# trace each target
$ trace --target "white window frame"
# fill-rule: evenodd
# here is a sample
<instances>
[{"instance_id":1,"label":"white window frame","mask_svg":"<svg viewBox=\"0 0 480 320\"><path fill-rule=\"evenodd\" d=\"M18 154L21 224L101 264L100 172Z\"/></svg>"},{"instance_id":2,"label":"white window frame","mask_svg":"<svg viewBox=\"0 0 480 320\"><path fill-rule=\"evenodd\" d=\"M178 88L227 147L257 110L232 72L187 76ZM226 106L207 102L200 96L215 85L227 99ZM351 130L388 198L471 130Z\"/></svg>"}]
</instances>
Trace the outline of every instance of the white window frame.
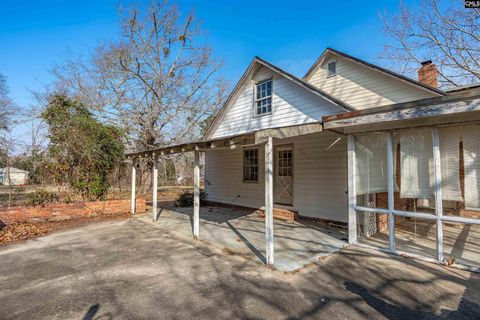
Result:
<instances>
[{"instance_id":1,"label":"white window frame","mask_svg":"<svg viewBox=\"0 0 480 320\"><path fill-rule=\"evenodd\" d=\"M273 78L268 78L254 83L254 117L259 117L263 116L270 115L273 113ZM257 98L257 86L268 82L272 83L271 84L271 91L269 96L268 96ZM257 103L268 99L270 99L270 111L268 112L262 113L258 113L258 110Z\"/></svg>"},{"instance_id":2,"label":"white window frame","mask_svg":"<svg viewBox=\"0 0 480 320\"><path fill-rule=\"evenodd\" d=\"M244 148L242 152L242 158L243 162L242 169L242 179L243 183L258 183L259 181L259 148ZM256 153L256 164L252 165L247 165L246 160L245 153L250 151L255 151ZM250 179L246 179L246 168L249 167L256 167L257 169L256 180Z\"/></svg>"}]
</instances>

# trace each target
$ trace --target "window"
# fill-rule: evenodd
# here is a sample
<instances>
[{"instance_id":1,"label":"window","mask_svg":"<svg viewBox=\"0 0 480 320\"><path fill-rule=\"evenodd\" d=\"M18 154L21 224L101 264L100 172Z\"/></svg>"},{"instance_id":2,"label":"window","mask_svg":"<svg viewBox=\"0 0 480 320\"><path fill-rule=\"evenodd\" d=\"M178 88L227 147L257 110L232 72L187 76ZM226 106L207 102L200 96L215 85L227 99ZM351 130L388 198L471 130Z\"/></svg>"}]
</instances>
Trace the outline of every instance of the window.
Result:
<instances>
[{"instance_id":1,"label":"window","mask_svg":"<svg viewBox=\"0 0 480 320\"><path fill-rule=\"evenodd\" d=\"M291 150L282 150L278 152L278 163L277 168L278 172L278 176L284 176L289 177L293 176L293 151Z\"/></svg>"},{"instance_id":2,"label":"window","mask_svg":"<svg viewBox=\"0 0 480 320\"><path fill-rule=\"evenodd\" d=\"M256 84L255 105L255 115L258 116L266 114L270 114L272 110L272 80L267 80Z\"/></svg>"},{"instance_id":3,"label":"window","mask_svg":"<svg viewBox=\"0 0 480 320\"><path fill-rule=\"evenodd\" d=\"M331 77L336 75L336 61L332 61L334 62L329 62L328 65L328 77Z\"/></svg>"},{"instance_id":4,"label":"window","mask_svg":"<svg viewBox=\"0 0 480 320\"><path fill-rule=\"evenodd\" d=\"M243 153L244 159L243 164L244 168L243 173L243 178L244 182L258 182L258 149L245 149Z\"/></svg>"}]
</instances>

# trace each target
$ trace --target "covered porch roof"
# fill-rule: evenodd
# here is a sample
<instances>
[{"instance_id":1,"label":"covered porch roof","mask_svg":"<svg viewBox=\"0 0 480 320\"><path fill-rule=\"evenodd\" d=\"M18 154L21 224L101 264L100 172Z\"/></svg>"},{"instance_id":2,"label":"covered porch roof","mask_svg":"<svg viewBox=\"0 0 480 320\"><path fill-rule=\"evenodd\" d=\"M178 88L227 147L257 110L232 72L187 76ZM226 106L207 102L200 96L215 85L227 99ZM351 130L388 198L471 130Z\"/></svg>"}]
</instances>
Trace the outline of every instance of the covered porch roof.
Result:
<instances>
[{"instance_id":1,"label":"covered porch roof","mask_svg":"<svg viewBox=\"0 0 480 320\"><path fill-rule=\"evenodd\" d=\"M416 127L436 125L445 125L463 122L480 121L480 88L463 93L420 100L379 107L333 115L323 117L323 128L343 134L348 134Z\"/></svg>"},{"instance_id":2,"label":"covered porch roof","mask_svg":"<svg viewBox=\"0 0 480 320\"><path fill-rule=\"evenodd\" d=\"M130 159L141 158L152 158L159 156L195 151L204 151L214 149L234 148L244 146L261 144L267 142L269 137L276 139L283 139L303 135L314 133L322 131L322 125L319 121L314 123L310 123L292 126L271 128L224 137L201 140L151 149L128 153L126 157Z\"/></svg>"},{"instance_id":3,"label":"covered porch roof","mask_svg":"<svg viewBox=\"0 0 480 320\"><path fill-rule=\"evenodd\" d=\"M322 131L322 125L319 121L305 124L265 129L252 132L241 133L237 135L219 138L202 140L141 151L127 154L127 157L132 160L131 212L135 213L136 185L136 162L144 158L153 160L151 168L152 172L152 219L155 223L158 218L157 195L158 197L158 159L162 156L194 151L193 185L194 189L192 222L193 226L193 237L198 239L200 231L200 152L215 149L224 149L228 148L232 149L243 146L263 144L265 148L264 158L265 168L265 204L264 208L265 216L265 262L269 265L274 265L273 201L273 139L281 139L315 133Z\"/></svg>"}]
</instances>

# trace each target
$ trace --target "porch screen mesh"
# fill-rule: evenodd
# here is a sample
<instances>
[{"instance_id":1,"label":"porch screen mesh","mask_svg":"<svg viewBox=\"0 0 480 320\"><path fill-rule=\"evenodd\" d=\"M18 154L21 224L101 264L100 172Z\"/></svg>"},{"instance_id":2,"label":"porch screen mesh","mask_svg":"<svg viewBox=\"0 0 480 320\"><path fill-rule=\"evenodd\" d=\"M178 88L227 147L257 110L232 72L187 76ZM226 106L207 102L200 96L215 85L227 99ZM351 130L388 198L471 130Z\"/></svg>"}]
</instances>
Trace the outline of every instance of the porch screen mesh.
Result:
<instances>
[{"instance_id":1,"label":"porch screen mesh","mask_svg":"<svg viewBox=\"0 0 480 320\"><path fill-rule=\"evenodd\" d=\"M400 194L401 198L409 198L434 199L434 174L433 157L432 134L432 130L428 128L424 129L412 129L400 132L401 173Z\"/></svg>"},{"instance_id":2,"label":"porch screen mesh","mask_svg":"<svg viewBox=\"0 0 480 320\"><path fill-rule=\"evenodd\" d=\"M439 129L440 141L440 150L442 181L442 196L443 200L461 201L463 202L460 185L460 142L462 138L462 132L461 127L445 127Z\"/></svg>"},{"instance_id":3,"label":"porch screen mesh","mask_svg":"<svg viewBox=\"0 0 480 320\"><path fill-rule=\"evenodd\" d=\"M358 195L374 193L387 191L386 166L387 159L386 158L386 135L383 133L373 133L375 134L361 135L356 137L356 192Z\"/></svg>"},{"instance_id":4,"label":"porch screen mesh","mask_svg":"<svg viewBox=\"0 0 480 320\"><path fill-rule=\"evenodd\" d=\"M465 207L470 208L480 208L479 194L480 180L480 125L467 125L463 127L463 139L464 157L465 179Z\"/></svg>"}]
</instances>

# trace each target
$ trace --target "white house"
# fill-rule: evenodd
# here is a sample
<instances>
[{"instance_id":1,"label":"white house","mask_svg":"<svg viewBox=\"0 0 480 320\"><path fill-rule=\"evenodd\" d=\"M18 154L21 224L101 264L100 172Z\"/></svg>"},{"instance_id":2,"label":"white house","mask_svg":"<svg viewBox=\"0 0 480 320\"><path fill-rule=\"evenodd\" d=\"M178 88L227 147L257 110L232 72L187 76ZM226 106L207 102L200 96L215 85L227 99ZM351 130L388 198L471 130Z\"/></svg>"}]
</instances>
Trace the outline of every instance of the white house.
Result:
<instances>
[{"instance_id":1,"label":"white house","mask_svg":"<svg viewBox=\"0 0 480 320\"><path fill-rule=\"evenodd\" d=\"M422 217L418 211L411 212L403 200L394 203L394 199L412 199L416 208L423 200L434 213L427 216L438 225L442 225L442 202L435 185L443 175L435 170L440 163L437 147L452 136L458 136L458 130L438 132L437 125L479 121L480 91L473 87L444 91L437 89L436 68L431 61L424 62L419 69L419 82L327 47L303 78L296 77L258 57L254 58L201 140L194 142L129 154L134 160L143 157L156 158L165 154L195 151L196 158L195 177L195 195L199 194L199 152L205 152L205 188L207 200L232 205L265 209L266 216L267 262L273 264L273 217L276 207L302 216L343 223L349 226L349 241L357 244L357 229L372 224L375 230L382 228L382 224L394 228L394 215ZM449 190L457 196L448 198L459 202L464 201L467 193L471 204L479 201L476 170L480 170L475 146L465 149L466 140L451 139L443 144L457 153L453 157L443 156L444 179L463 180L471 181L469 192ZM472 152L466 161L473 164L471 168L465 168L465 178L459 178L459 150ZM198 196L196 196L194 211L194 236L198 236ZM395 251L394 229L390 229L390 250ZM462 134L473 136L477 127L469 128ZM412 127L432 126L419 133ZM465 221L461 214L451 219L461 223ZM369 213L363 221L356 218L359 214ZM154 209L156 213L156 188L154 180ZM450 184L444 188L460 188L458 184ZM472 219L466 222L478 224L480 220ZM402 178L395 179L397 170ZM441 245L442 240L437 237L437 243Z\"/></svg>"},{"instance_id":2,"label":"white house","mask_svg":"<svg viewBox=\"0 0 480 320\"><path fill-rule=\"evenodd\" d=\"M0 168L0 184L7 185L22 185L28 183L29 173L28 171L12 167L6 167L4 168Z\"/></svg>"}]
</instances>

